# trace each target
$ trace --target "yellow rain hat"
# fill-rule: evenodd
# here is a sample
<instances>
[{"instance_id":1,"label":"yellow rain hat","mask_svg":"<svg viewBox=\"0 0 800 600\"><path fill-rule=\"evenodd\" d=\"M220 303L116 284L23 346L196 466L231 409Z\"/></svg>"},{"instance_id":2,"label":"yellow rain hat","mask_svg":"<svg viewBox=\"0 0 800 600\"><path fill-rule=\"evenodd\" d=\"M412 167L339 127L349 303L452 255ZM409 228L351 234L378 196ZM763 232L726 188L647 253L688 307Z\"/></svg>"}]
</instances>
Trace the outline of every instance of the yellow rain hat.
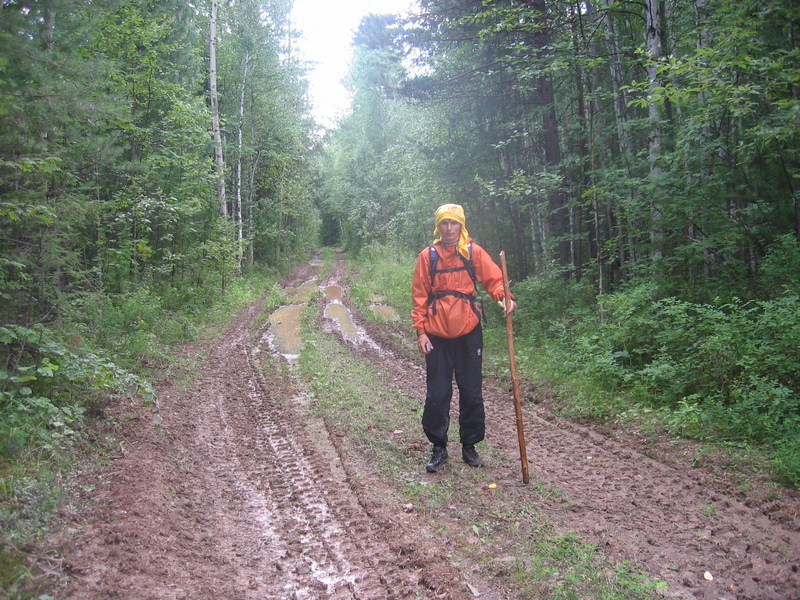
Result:
<instances>
[{"instance_id":1,"label":"yellow rain hat","mask_svg":"<svg viewBox=\"0 0 800 600\"><path fill-rule=\"evenodd\" d=\"M469 253L468 246L469 234L466 227L466 222L464 210L462 206L457 204L444 204L435 210L435 227L434 234L435 238L434 243L440 242L441 238L439 227L440 222L448 219L457 222L461 225L460 237L458 243L458 251L465 259L469 259Z\"/></svg>"}]
</instances>

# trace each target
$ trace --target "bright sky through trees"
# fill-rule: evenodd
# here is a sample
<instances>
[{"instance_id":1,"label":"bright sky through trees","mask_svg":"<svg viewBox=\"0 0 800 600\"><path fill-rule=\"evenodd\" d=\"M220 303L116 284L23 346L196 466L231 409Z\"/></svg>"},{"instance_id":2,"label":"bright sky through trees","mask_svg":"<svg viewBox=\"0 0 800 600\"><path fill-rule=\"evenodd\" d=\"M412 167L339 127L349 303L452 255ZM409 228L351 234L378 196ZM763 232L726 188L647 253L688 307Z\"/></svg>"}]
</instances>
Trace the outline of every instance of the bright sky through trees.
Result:
<instances>
[{"instance_id":1,"label":"bright sky through trees","mask_svg":"<svg viewBox=\"0 0 800 600\"><path fill-rule=\"evenodd\" d=\"M352 57L352 37L364 15L371 13L378 14L405 14L416 4L414 0L342 0L337 2L329 0L295 0L292 16L293 26L301 35L298 44L302 57L311 63L309 75L312 112L319 123L326 127L333 127L338 117L342 116L349 108L350 98L341 81L346 74Z\"/></svg>"}]
</instances>

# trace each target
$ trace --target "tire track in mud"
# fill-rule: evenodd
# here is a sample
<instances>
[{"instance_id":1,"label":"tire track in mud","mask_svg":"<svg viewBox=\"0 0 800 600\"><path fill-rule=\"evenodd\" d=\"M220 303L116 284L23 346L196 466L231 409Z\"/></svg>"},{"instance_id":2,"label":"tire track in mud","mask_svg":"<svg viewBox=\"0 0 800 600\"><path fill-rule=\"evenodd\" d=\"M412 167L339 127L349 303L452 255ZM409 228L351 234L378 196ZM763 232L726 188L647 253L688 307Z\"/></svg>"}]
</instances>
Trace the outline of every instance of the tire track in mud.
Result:
<instances>
[{"instance_id":1,"label":"tire track in mud","mask_svg":"<svg viewBox=\"0 0 800 600\"><path fill-rule=\"evenodd\" d=\"M191 391L181 393L176 385L164 385L161 404L162 436L158 436L149 419L138 419L128 438L138 450L123 453L116 462L114 473L101 487L97 513L88 516L82 536L76 536L70 557L70 578L59 598L250 599L300 600L305 599L362 600L425 598L432 592L420 584L417 567L394 550L378 524L365 513L324 427L302 411L302 396L287 375L283 358L266 356L264 330L257 325L262 306L258 303L245 310L210 347Z\"/></svg>"},{"instance_id":2,"label":"tire track in mud","mask_svg":"<svg viewBox=\"0 0 800 600\"><path fill-rule=\"evenodd\" d=\"M256 375L257 388L249 398L258 405L259 426L257 444L260 454L271 459L269 473L278 472L283 477L267 479L272 498L276 506L272 513L280 522L281 536L302 542L304 560L308 562L314 581L308 588L309 597L318 597L320 584L325 584L325 593L332 598L405 598L413 593L417 580L396 568L388 558L393 558L389 548L380 543L378 529L362 509L348 484L337 454L331 451L333 447L328 438L312 442L307 431L295 427L301 416L285 419L293 411L283 403L276 402L254 358L261 350L258 346L252 351L246 350L250 365L250 372ZM327 438L327 432L317 427L317 435Z\"/></svg>"},{"instance_id":3,"label":"tire track in mud","mask_svg":"<svg viewBox=\"0 0 800 600\"><path fill-rule=\"evenodd\" d=\"M260 364L265 335L254 344L241 336L232 342L231 352L226 353L226 370L239 373L238 390L213 408L217 414L200 419L200 423L214 423L212 428L200 431L201 447L216 448L220 437L226 447L218 456L208 456L208 474L212 481L232 477L234 491L242 497L237 511L250 513L242 520L267 543L269 553L256 562L271 564L275 570L272 579L244 570L249 589L254 587L253 598L305 598L358 599L419 597L416 574L399 569L389 548L380 543L377 528L364 513L349 487L330 442L318 436L313 442L293 404L303 401L297 390L274 388L274 381L268 381ZM207 377L210 386L220 379L220 373L210 372ZM327 432L317 429L317 433L326 436Z\"/></svg>"},{"instance_id":4,"label":"tire track in mud","mask_svg":"<svg viewBox=\"0 0 800 600\"><path fill-rule=\"evenodd\" d=\"M526 427L534 447L528 452L529 464L539 483L557 488L563 496L554 512L567 527L601 547L618 563L625 561L644 565L648 573L670 585L665 595L686 598L774 600L800 597L800 581L797 571L800 560L800 536L796 530L785 528L718 489L699 474L654 460L590 429L566 422L545 419L536 411L528 411ZM714 579L706 579L706 572Z\"/></svg>"}]
</instances>

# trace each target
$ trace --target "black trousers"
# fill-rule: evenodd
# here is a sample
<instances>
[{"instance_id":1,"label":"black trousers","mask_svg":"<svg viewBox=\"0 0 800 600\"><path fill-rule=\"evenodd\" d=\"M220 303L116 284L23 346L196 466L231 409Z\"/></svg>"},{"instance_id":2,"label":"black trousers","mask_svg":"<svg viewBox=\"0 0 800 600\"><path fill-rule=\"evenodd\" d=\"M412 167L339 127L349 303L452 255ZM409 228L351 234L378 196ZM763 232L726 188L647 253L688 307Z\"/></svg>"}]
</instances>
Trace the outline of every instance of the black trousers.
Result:
<instances>
[{"instance_id":1,"label":"black trousers","mask_svg":"<svg viewBox=\"0 0 800 600\"><path fill-rule=\"evenodd\" d=\"M482 392L482 355L483 341L480 323L472 332L458 338L444 338L428 334L434 350L426 355L426 377L427 389L426 400L422 418L423 429L430 442L434 445L445 446L448 440L449 418L453 387L453 378L454 374L459 393L459 428L460 442L465 445L476 444L484 439L485 431L485 413Z\"/></svg>"}]
</instances>

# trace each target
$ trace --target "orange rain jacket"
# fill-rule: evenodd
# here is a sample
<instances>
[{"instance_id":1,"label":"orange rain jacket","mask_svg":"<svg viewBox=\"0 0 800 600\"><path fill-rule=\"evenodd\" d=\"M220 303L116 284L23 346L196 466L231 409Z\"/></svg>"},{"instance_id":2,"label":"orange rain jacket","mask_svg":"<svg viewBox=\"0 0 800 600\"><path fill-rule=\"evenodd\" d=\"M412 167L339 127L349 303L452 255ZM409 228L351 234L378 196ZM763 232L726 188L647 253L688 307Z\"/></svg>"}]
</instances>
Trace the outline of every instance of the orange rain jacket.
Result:
<instances>
[{"instance_id":1,"label":"orange rain jacket","mask_svg":"<svg viewBox=\"0 0 800 600\"><path fill-rule=\"evenodd\" d=\"M468 271L464 269L446 273L437 273L431 286L430 261L430 250L427 246L418 256L412 284L412 327L420 334L425 333L447 338L455 338L467 334L479 324L480 320L469 300L452 296L444 296L436 300L436 314L434 314L428 298L440 291L453 291L471 295L476 293L475 285ZM488 253L469 238L472 247L472 257L476 278L495 302L502 299L505 293L501 270ZM447 247L440 243L436 243L435 248L439 257L436 270L464 267L464 261L456 254L456 245Z\"/></svg>"}]
</instances>

